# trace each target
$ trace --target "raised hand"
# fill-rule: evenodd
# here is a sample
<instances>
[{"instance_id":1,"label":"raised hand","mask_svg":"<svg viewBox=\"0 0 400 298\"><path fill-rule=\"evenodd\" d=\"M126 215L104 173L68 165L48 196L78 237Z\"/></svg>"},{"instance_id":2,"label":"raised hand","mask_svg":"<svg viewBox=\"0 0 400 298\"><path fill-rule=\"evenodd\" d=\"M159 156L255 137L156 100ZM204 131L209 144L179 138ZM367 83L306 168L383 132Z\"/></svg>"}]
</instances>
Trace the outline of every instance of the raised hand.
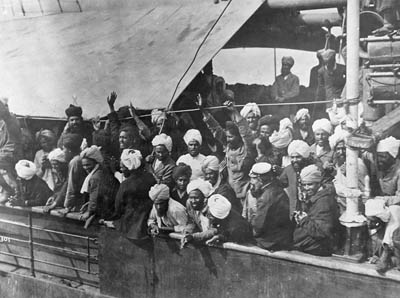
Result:
<instances>
[{"instance_id":1,"label":"raised hand","mask_svg":"<svg viewBox=\"0 0 400 298\"><path fill-rule=\"evenodd\" d=\"M113 110L114 109L114 105L117 98L117 95L115 91L112 91L110 95L110 96L107 97L107 102L110 108L111 109Z\"/></svg>"}]
</instances>

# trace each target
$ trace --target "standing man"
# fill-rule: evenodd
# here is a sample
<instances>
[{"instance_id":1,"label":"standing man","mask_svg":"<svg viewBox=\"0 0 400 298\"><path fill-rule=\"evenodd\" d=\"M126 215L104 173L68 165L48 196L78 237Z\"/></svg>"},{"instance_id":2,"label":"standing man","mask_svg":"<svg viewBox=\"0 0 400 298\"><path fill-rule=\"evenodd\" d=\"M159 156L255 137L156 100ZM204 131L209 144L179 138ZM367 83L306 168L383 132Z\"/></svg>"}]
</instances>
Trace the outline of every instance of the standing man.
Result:
<instances>
[{"instance_id":1,"label":"standing man","mask_svg":"<svg viewBox=\"0 0 400 298\"><path fill-rule=\"evenodd\" d=\"M64 129L58 141L58 148L62 148L64 136L67 134L79 134L82 138L84 143L86 139L86 143L89 148L92 144L92 136L93 130L92 126L84 122L82 116L82 108L71 104L65 111L67 118L67 124Z\"/></svg>"},{"instance_id":2,"label":"standing man","mask_svg":"<svg viewBox=\"0 0 400 298\"><path fill-rule=\"evenodd\" d=\"M299 78L295 75L291 73L291 69L294 64L294 59L290 56L284 56L282 60L281 74L276 77L275 81L272 86L271 92L271 96L273 101L282 103L285 102L293 102L298 95L300 91L299 86ZM283 117L287 117L292 114L294 114L296 110L296 106L280 106L278 114Z\"/></svg>"},{"instance_id":3,"label":"standing man","mask_svg":"<svg viewBox=\"0 0 400 298\"><path fill-rule=\"evenodd\" d=\"M9 196L14 194L14 189L16 186L16 174L14 166L17 161L22 158L22 134L17 119L9 111L7 103L7 99L0 99L0 204L4 204L8 200Z\"/></svg>"},{"instance_id":4,"label":"standing man","mask_svg":"<svg viewBox=\"0 0 400 298\"><path fill-rule=\"evenodd\" d=\"M271 170L272 166L268 163L256 163L252 168L250 172L250 189L251 193L257 200L257 211L251 221L254 236L258 246L270 250L283 250L290 249L292 244L292 224L289 218L289 199L283 189L275 178Z\"/></svg>"}]
</instances>

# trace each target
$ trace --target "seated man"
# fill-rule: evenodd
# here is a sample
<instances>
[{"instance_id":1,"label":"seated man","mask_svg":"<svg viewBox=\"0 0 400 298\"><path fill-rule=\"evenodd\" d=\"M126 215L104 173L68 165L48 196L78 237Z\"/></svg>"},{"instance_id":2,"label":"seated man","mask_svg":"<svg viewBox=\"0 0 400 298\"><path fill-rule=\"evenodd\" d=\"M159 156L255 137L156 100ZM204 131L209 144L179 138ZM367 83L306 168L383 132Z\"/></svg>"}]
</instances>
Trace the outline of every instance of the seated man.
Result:
<instances>
[{"instance_id":1,"label":"seated man","mask_svg":"<svg viewBox=\"0 0 400 298\"><path fill-rule=\"evenodd\" d=\"M18 176L17 181L17 189L14 196L10 198L10 204L14 206L44 206L53 193L51 189L48 187L47 183L36 175L37 169L34 163L30 161L26 160L21 160L14 166Z\"/></svg>"},{"instance_id":2,"label":"seated man","mask_svg":"<svg viewBox=\"0 0 400 298\"><path fill-rule=\"evenodd\" d=\"M377 223L384 229L384 233L381 246L379 259L376 264L376 269L379 273L383 273L388 270L391 266L391 257L394 253L395 248L394 246L393 237L394 231L400 227L400 206L396 206L394 205L387 207L383 199L369 199L365 204L365 214L367 218L369 228L372 230L378 228ZM374 226L372 226L372 222L375 222Z\"/></svg>"},{"instance_id":3,"label":"seated man","mask_svg":"<svg viewBox=\"0 0 400 298\"><path fill-rule=\"evenodd\" d=\"M231 209L231 203L224 197L215 193L208 200L208 205L207 216L210 221L211 225L210 231L212 231L212 237L206 241L206 244L211 245L224 242L248 243L252 242L252 234L250 224L238 213Z\"/></svg>"},{"instance_id":4,"label":"seated man","mask_svg":"<svg viewBox=\"0 0 400 298\"><path fill-rule=\"evenodd\" d=\"M282 187L275 177L270 164L266 163L256 163L252 168L250 172L250 189L251 193L257 200L256 213L252 219L251 223L253 230L253 235L259 247L270 250L283 250L291 248L292 240L292 224L289 218L289 199Z\"/></svg>"},{"instance_id":5,"label":"seated man","mask_svg":"<svg viewBox=\"0 0 400 298\"><path fill-rule=\"evenodd\" d=\"M195 241L201 242L212 237L209 237L210 231L209 233L210 224L209 220L206 216L207 206L207 199L210 194L212 187L210 183L201 179L197 179L190 182L187 187L189 198L187 202L186 209L188 216L188 224L184 231L188 234L182 239L182 245L188 242Z\"/></svg>"},{"instance_id":6,"label":"seated man","mask_svg":"<svg viewBox=\"0 0 400 298\"><path fill-rule=\"evenodd\" d=\"M165 184L157 184L152 186L149 192L149 197L154 203L148 219L147 223L149 230L150 235L154 236L158 235L160 231L169 232L181 232L187 224L187 216L186 209L181 204L174 200L170 198L169 189Z\"/></svg>"},{"instance_id":7,"label":"seated man","mask_svg":"<svg viewBox=\"0 0 400 298\"><path fill-rule=\"evenodd\" d=\"M321 184L322 178L322 174L316 165L310 165L302 169L300 174L301 186L301 206L295 213L294 218L297 224L293 234L294 246L295 249L314 255L327 256L332 254L333 247L336 241L336 235L339 224L338 217L338 208L335 199L334 187L329 187L323 188Z\"/></svg>"}]
</instances>

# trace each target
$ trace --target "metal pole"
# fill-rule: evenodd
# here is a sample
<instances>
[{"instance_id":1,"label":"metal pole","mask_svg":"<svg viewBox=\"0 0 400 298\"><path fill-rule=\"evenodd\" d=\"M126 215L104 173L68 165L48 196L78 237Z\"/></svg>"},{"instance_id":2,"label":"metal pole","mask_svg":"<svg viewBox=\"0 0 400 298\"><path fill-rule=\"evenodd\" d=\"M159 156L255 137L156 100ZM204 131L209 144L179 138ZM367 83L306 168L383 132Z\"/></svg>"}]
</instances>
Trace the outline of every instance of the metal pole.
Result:
<instances>
[{"instance_id":1,"label":"metal pole","mask_svg":"<svg viewBox=\"0 0 400 298\"><path fill-rule=\"evenodd\" d=\"M32 215L30 211L28 214L29 233L29 242L30 252L31 274L34 278L35 276L34 259L34 255L33 238L32 220Z\"/></svg>"},{"instance_id":2,"label":"metal pole","mask_svg":"<svg viewBox=\"0 0 400 298\"><path fill-rule=\"evenodd\" d=\"M276 53L276 49L274 46L274 80L276 79L277 75L277 64Z\"/></svg>"}]
</instances>

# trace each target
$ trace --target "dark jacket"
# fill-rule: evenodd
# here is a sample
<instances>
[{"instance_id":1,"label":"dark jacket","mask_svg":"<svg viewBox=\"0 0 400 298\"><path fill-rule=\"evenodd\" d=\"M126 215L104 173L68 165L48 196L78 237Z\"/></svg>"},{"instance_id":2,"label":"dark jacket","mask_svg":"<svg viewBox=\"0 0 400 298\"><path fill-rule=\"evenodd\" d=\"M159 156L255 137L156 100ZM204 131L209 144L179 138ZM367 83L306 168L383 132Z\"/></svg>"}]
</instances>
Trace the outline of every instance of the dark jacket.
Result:
<instances>
[{"instance_id":1,"label":"dark jacket","mask_svg":"<svg viewBox=\"0 0 400 298\"><path fill-rule=\"evenodd\" d=\"M334 187L328 187L318 191L312 198L302 204L302 210L307 213L306 217L302 219L296 227L294 233L294 248L301 251L312 254L326 256L331 255L336 238L336 234L339 227L338 217L339 217L337 204L335 198Z\"/></svg>"},{"instance_id":2,"label":"dark jacket","mask_svg":"<svg viewBox=\"0 0 400 298\"><path fill-rule=\"evenodd\" d=\"M53 191L49 188L46 182L37 176L35 175L31 180L25 180L21 179L21 189L22 199L26 202L25 205L28 206L44 206L49 198L53 195Z\"/></svg>"},{"instance_id":3,"label":"dark jacket","mask_svg":"<svg viewBox=\"0 0 400 298\"><path fill-rule=\"evenodd\" d=\"M251 228L248 222L238 213L232 209L229 214L225 219L221 220L218 225L212 225L217 230L217 234L222 235L223 241L225 242L248 243L254 242L252 235Z\"/></svg>"},{"instance_id":4,"label":"dark jacket","mask_svg":"<svg viewBox=\"0 0 400 298\"><path fill-rule=\"evenodd\" d=\"M112 220L116 220L115 225L116 229L125 234L128 239L140 239L147 236L147 220L153 205L153 201L149 198L148 193L150 189L156 182L153 175L143 170L138 170L130 175L126 180L121 183L115 199L115 210L114 214L111 218Z\"/></svg>"},{"instance_id":5,"label":"dark jacket","mask_svg":"<svg viewBox=\"0 0 400 298\"><path fill-rule=\"evenodd\" d=\"M175 188L174 187L170 193L170 197L174 200L180 203L185 207L186 207L186 203L188 199L188 193L185 191L184 195L181 198L178 193L178 192L179 191Z\"/></svg>"},{"instance_id":6,"label":"dark jacket","mask_svg":"<svg viewBox=\"0 0 400 298\"><path fill-rule=\"evenodd\" d=\"M273 181L273 182L265 186L262 195L257 198L257 211L252 221L253 234L259 247L271 250L282 250L291 248L292 240L292 224L289 218L289 199L281 186L280 186L278 181Z\"/></svg>"},{"instance_id":7,"label":"dark jacket","mask_svg":"<svg viewBox=\"0 0 400 298\"><path fill-rule=\"evenodd\" d=\"M308 134L307 136L304 140L301 134L299 126L295 123L293 126L293 140L301 140L305 142L310 146L315 142L314 134L310 125L307 130Z\"/></svg>"},{"instance_id":8,"label":"dark jacket","mask_svg":"<svg viewBox=\"0 0 400 298\"><path fill-rule=\"evenodd\" d=\"M165 161L161 162L155 169L156 164L156 160L153 161L148 170L153 173L154 176L158 184L165 184L171 188L173 187L174 183L172 175L173 169L174 169L176 165L174 159L173 161L171 157L168 157Z\"/></svg>"},{"instance_id":9,"label":"dark jacket","mask_svg":"<svg viewBox=\"0 0 400 298\"><path fill-rule=\"evenodd\" d=\"M221 182L217 189L211 194L219 194L223 196L232 204L232 208L238 212L241 212L242 207L241 203L239 199L237 199L235 192L231 186L226 182Z\"/></svg>"},{"instance_id":10,"label":"dark jacket","mask_svg":"<svg viewBox=\"0 0 400 298\"><path fill-rule=\"evenodd\" d=\"M340 98L344 86L346 82L346 67L340 64L336 64L336 68L332 71L328 71L325 67L321 67L318 71L318 84L316 94L316 101L325 100L332 100L336 98Z\"/></svg>"}]
</instances>

